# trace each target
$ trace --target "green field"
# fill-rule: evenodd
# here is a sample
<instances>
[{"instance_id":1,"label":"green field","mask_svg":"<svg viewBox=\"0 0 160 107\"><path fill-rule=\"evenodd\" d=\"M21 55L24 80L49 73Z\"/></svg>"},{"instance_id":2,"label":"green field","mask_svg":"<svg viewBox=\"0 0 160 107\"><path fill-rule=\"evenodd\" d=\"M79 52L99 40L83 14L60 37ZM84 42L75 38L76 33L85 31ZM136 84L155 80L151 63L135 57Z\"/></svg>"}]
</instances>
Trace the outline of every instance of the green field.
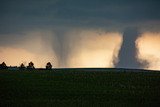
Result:
<instances>
[{"instance_id":1,"label":"green field","mask_svg":"<svg viewBox=\"0 0 160 107\"><path fill-rule=\"evenodd\" d=\"M160 106L160 72L139 72L125 71L123 70L119 71L115 69L110 70L106 69L101 70L99 69L88 70L82 69L58 69L50 71L42 70L26 71L28 70L18 71L0 70L0 107L25 106L30 107L40 106L67 107L108 107L112 106L125 107L133 107L138 106L151 107Z\"/></svg>"}]
</instances>

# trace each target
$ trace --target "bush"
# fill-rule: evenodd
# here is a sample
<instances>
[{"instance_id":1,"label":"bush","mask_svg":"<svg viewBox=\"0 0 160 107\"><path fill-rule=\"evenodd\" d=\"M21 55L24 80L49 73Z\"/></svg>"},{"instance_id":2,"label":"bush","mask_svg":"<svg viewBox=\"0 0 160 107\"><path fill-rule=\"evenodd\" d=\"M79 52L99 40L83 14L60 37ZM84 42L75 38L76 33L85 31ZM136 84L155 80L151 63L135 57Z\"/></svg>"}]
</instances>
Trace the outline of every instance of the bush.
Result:
<instances>
[{"instance_id":1,"label":"bush","mask_svg":"<svg viewBox=\"0 0 160 107\"><path fill-rule=\"evenodd\" d=\"M34 64L33 62L30 62L27 67L27 69L31 70L34 69L35 69Z\"/></svg>"},{"instance_id":2,"label":"bush","mask_svg":"<svg viewBox=\"0 0 160 107\"><path fill-rule=\"evenodd\" d=\"M48 70L52 69L52 66L50 62L49 61L46 65L46 69Z\"/></svg>"},{"instance_id":3,"label":"bush","mask_svg":"<svg viewBox=\"0 0 160 107\"><path fill-rule=\"evenodd\" d=\"M7 69L8 68L5 63L4 61L1 65L0 63L0 69Z\"/></svg>"},{"instance_id":4,"label":"bush","mask_svg":"<svg viewBox=\"0 0 160 107\"><path fill-rule=\"evenodd\" d=\"M23 63L22 63L19 68L21 70L27 69L26 68Z\"/></svg>"}]
</instances>

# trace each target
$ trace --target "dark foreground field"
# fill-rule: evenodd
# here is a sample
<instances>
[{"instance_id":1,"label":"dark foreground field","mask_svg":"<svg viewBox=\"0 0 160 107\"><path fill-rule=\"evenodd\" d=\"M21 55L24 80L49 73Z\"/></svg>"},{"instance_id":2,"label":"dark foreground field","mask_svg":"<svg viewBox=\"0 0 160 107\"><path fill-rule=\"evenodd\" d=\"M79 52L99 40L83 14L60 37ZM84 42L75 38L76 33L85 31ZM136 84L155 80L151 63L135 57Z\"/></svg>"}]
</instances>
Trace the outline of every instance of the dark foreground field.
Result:
<instances>
[{"instance_id":1,"label":"dark foreground field","mask_svg":"<svg viewBox=\"0 0 160 107\"><path fill-rule=\"evenodd\" d=\"M68 106L69 107L106 107L110 106L129 107L134 106L132 107L138 106L151 107L160 106L160 72L135 72L120 70L122 71L111 69L113 70L101 70L95 69L88 71L84 69L66 69L60 70L60 69L49 71L44 70L24 71L16 71L0 70L0 107L13 106L29 106L27 107L43 106L64 107Z\"/></svg>"}]
</instances>

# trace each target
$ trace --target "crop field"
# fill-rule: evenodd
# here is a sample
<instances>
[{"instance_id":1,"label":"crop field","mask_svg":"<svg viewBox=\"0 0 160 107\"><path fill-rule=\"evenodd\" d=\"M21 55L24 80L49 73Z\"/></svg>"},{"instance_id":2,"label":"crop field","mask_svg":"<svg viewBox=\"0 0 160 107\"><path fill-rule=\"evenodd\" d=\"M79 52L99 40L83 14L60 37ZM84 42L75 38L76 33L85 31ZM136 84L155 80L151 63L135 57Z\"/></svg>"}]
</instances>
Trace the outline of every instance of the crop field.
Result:
<instances>
[{"instance_id":1,"label":"crop field","mask_svg":"<svg viewBox=\"0 0 160 107\"><path fill-rule=\"evenodd\" d=\"M121 107L133 107L137 106L152 107L160 107L160 72L148 71L131 71L115 69L66 69L44 70L32 70L31 71L27 70L0 70L0 107L17 107L22 106L33 107L40 106L38 107L44 106L49 107L47 106L58 107L108 107L112 106Z\"/></svg>"}]
</instances>

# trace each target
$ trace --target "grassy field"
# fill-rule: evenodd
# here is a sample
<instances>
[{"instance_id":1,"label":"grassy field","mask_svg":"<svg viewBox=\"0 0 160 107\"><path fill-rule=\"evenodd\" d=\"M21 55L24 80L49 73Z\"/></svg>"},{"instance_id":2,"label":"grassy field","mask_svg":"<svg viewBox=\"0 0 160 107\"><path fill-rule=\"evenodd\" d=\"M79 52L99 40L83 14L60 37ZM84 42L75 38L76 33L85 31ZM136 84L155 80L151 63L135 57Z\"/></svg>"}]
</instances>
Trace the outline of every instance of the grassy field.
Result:
<instances>
[{"instance_id":1,"label":"grassy field","mask_svg":"<svg viewBox=\"0 0 160 107\"><path fill-rule=\"evenodd\" d=\"M45 70L23 71L18 71L0 70L0 107L25 106L30 107L40 106L67 107L108 107L112 106L121 107L133 107L138 106L151 107L160 106L160 72L136 72L121 70L119 71L115 69L110 70L106 69L101 70L95 69L91 70L79 69L58 69L56 70L49 71Z\"/></svg>"}]
</instances>

